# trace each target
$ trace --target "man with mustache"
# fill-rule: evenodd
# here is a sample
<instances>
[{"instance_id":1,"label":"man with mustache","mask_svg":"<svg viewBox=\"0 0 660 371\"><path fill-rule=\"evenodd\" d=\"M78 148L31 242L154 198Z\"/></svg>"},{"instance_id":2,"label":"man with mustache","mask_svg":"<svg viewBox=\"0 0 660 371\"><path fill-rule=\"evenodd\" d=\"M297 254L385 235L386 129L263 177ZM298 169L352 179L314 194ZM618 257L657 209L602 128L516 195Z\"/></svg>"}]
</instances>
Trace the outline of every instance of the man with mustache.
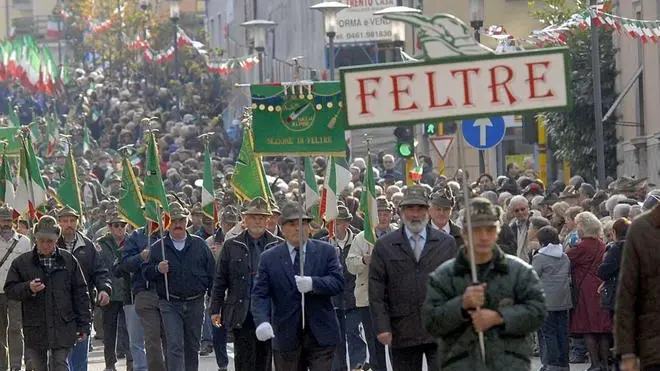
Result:
<instances>
[{"instance_id":1,"label":"man with mustache","mask_svg":"<svg viewBox=\"0 0 660 371\"><path fill-rule=\"evenodd\" d=\"M391 363L394 371L422 371L422 357L426 355L428 370L439 370L436 340L424 329L421 317L421 308L425 298L429 274L444 262L454 257L458 250L454 238L448 234L430 227L428 209L428 195L424 186L412 185L405 190L403 199L399 205L402 227L380 238L376 243L369 268L369 299L374 329L379 342L391 347Z\"/></svg>"},{"instance_id":2,"label":"man with mustache","mask_svg":"<svg viewBox=\"0 0 660 371\"><path fill-rule=\"evenodd\" d=\"M277 244L283 241L266 230L267 223L272 216L268 203L261 196L250 201L247 208L243 213L246 230L237 237L225 241L218 261L212 294L210 311L213 325L233 331L234 338L235 366L236 371L263 371L270 370L271 360L270 341L262 342L256 338L254 320L250 312L250 295L253 290L260 257L263 252Z\"/></svg>"},{"instance_id":3,"label":"man with mustache","mask_svg":"<svg viewBox=\"0 0 660 371\"><path fill-rule=\"evenodd\" d=\"M66 250L72 254L78 261L88 286L88 290L93 309L95 302L100 306L109 305L111 290L111 279L109 275L109 270L103 266L99 252L91 240L78 231L80 217L77 211L67 206L60 210L58 214L59 224L61 228L61 235L57 241L57 248ZM89 338L84 337L76 344L71 351L68 358L70 371L87 371L88 367Z\"/></svg>"},{"instance_id":4,"label":"man with mustache","mask_svg":"<svg viewBox=\"0 0 660 371\"><path fill-rule=\"evenodd\" d=\"M197 371L199 364L199 351L202 326L204 315L204 296L211 292L215 270L215 261L210 249L204 240L197 236L188 234L186 229L190 214L180 203L174 201L170 206L171 223L168 234L163 238L164 248L164 257L160 239L152 245L149 261L142 266L142 272L145 278L156 287L159 298L159 307L165 332L167 352L166 360L167 370L188 371ZM169 290L169 296L166 286L166 277Z\"/></svg>"}]
</instances>

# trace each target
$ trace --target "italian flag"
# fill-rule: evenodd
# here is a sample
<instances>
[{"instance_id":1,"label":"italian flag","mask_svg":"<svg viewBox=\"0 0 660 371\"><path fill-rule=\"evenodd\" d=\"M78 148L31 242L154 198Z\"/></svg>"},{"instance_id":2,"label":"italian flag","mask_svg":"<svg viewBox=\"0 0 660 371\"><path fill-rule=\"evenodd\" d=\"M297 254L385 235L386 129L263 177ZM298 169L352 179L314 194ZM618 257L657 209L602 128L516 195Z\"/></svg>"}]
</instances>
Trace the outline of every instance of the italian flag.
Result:
<instances>
[{"instance_id":1,"label":"italian flag","mask_svg":"<svg viewBox=\"0 0 660 371\"><path fill-rule=\"evenodd\" d=\"M81 195L79 185L76 164L70 144L66 160L64 166L64 176L59 187L57 197L59 203L63 206L69 206L77 212L84 224L84 217L81 199Z\"/></svg>"},{"instance_id":2,"label":"italian flag","mask_svg":"<svg viewBox=\"0 0 660 371\"><path fill-rule=\"evenodd\" d=\"M57 39L61 38L62 34L61 25L60 27L60 22L55 20L49 20L47 24L47 35L46 33L47 38L52 39Z\"/></svg>"},{"instance_id":3,"label":"italian flag","mask_svg":"<svg viewBox=\"0 0 660 371\"><path fill-rule=\"evenodd\" d=\"M218 222L218 206L215 197L215 193L213 181L213 170L211 157L207 142L205 146L204 161L203 186L202 189L202 206L203 212L207 217L212 218L215 226Z\"/></svg>"},{"instance_id":4,"label":"italian flag","mask_svg":"<svg viewBox=\"0 0 660 371\"><path fill-rule=\"evenodd\" d=\"M378 213L376 199L375 184L372 161L371 160L371 156L369 153L364 184L364 188L361 196L360 205L360 210L363 214L364 222L364 236L366 241L371 244L374 245L376 241L375 228L378 223Z\"/></svg>"},{"instance_id":5,"label":"italian flag","mask_svg":"<svg viewBox=\"0 0 660 371\"><path fill-rule=\"evenodd\" d=\"M331 238L334 234L334 220L336 219L338 212L337 206L340 192L350 183L352 175L349 170L349 167L345 158L331 156L329 159L329 164L327 169L322 192L320 208L320 217L328 223L328 230Z\"/></svg>"},{"instance_id":6,"label":"italian flag","mask_svg":"<svg viewBox=\"0 0 660 371\"><path fill-rule=\"evenodd\" d=\"M37 219L36 208L47 201L46 187L41 176L41 171L33 147L30 135L25 135L21 140L18 180L18 186L16 192L15 204L14 208L21 214L28 212L33 219Z\"/></svg>"},{"instance_id":7,"label":"italian flag","mask_svg":"<svg viewBox=\"0 0 660 371\"><path fill-rule=\"evenodd\" d=\"M47 120L46 129L46 137L48 145L46 154L44 155L47 157L51 157L54 153L57 145L57 141L59 137L59 121L55 114L47 115L46 122Z\"/></svg>"},{"instance_id":8,"label":"italian flag","mask_svg":"<svg viewBox=\"0 0 660 371\"><path fill-rule=\"evenodd\" d=\"M0 204L7 204L13 207L15 203L15 190L11 173L9 165L9 161L7 158L6 153L2 153L2 164L0 168Z\"/></svg>"},{"instance_id":9,"label":"italian flag","mask_svg":"<svg viewBox=\"0 0 660 371\"><path fill-rule=\"evenodd\" d=\"M319 216L319 210L316 208L318 203L320 203L320 196L313 167L311 158L307 157L304 161L305 191L305 210L310 211L311 209L312 215L316 220ZM316 209L312 210L313 206Z\"/></svg>"}]
</instances>

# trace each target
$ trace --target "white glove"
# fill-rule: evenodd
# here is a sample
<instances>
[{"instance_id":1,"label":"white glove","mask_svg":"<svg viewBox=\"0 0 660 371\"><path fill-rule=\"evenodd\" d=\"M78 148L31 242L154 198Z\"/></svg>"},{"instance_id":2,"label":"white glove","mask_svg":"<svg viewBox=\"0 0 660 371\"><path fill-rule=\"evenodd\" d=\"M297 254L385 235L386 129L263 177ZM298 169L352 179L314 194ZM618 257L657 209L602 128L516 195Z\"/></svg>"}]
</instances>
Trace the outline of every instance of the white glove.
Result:
<instances>
[{"instance_id":1,"label":"white glove","mask_svg":"<svg viewBox=\"0 0 660 371\"><path fill-rule=\"evenodd\" d=\"M259 341L266 341L275 337L273 328L272 328L271 324L267 322L263 322L256 328L255 332L256 336Z\"/></svg>"},{"instance_id":2,"label":"white glove","mask_svg":"<svg viewBox=\"0 0 660 371\"><path fill-rule=\"evenodd\" d=\"M300 291L303 295L304 294L313 290L313 284L312 277L306 276L301 276L295 275L296 286L297 286L299 293Z\"/></svg>"}]
</instances>

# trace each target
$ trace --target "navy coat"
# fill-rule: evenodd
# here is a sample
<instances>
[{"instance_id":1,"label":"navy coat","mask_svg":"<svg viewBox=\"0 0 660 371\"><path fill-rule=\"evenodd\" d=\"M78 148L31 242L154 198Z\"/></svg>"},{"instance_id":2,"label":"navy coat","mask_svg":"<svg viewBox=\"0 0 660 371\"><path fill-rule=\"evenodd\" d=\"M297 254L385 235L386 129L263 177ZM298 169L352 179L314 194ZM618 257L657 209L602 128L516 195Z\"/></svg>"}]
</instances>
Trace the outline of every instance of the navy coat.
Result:
<instances>
[{"instance_id":1,"label":"navy coat","mask_svg":"<svg viewBox=\"0 0 660 371\"><path fill-rule=\"evenodd\" d=\"M252 296L251 310L256 327L265 322L271 323L276 337L271 341L273 349L281 352L294 350L302 345L299 335L302 323L301 294L296 287L294 275L300 274L294 270L286 241L262 252L259 268ZM305 276L311 276L313 280L313 290L305 295L305 307L308 327L321 347L336 346L340 340L339 326L332 303L332 297L343 292L344 285L343 270L333 246L321 241L311 239L306 242L306 250L304 270Z\"/></svg>"}]
</instances>

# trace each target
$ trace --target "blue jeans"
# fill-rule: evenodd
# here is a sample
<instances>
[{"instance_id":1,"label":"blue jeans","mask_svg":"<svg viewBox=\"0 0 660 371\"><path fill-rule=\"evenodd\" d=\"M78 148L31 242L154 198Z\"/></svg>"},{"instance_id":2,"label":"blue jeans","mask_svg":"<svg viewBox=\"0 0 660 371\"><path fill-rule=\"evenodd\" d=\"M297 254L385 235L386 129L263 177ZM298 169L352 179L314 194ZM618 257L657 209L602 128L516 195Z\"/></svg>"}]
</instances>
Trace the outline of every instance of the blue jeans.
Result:
<instances>
[{"instance_id":1,"label":"blue jeans","mask_svg":"<svg viewBox=\"0 0 660 371\"><path fill-rule=\"evenodd\" d=\"M213 340L212 324L209 311L210 309L210 303L206 303L204 317L204 321L202 326L202 330L201 339L202 344L212 344Z\"/></svg>"},{"instance_id":2,"label":"blue jeans","mask_svg":"<svg viewBox=\"0 0 660 371\"><path fill-rule=\"evenodd\" d=\"M569 356L568 333L568 311L549 311L548 316L545 321L539 332L539 343L541 351L541 358L542 364L550 369L569 369Z\"/></svg>"},{"instance_id":3,"label":"blue jeans","mask_svg":"<svg viewBox=\"0 0 660 371\"><path fill-rule=\"evenodd\" d=\"M216 361L218 368L227 368L229 363L227 351L227 331L225 327L221 327L211 326L212 328L213 347Z\"/></svg>"},{"instance_id":4,"label":"blue jeans","mask_svg":"<svg viewBox=\"0 0 660 371\"><path fill-rule=\"evenodd\" d=\"M348 347L350 369L358 368L365 364L367 356L366 349L366 345L360 335L360 330L359 326L362 320L362 310L366 308L354 308L345 310L339 309L335 310L339 321L340 327L341 338L340 342L336 348L332 369L335 370L346 370L346 359L347 343Z\"/></svg>"},{"instance_id":5,"label":"blue jeans","mask_svg":"<svg viewBox=\"0 0 660 371\"><path fill-rule=\"evenodd\" d=\"M129 335L130 349L133 359L133 371L147 371L147 364L146 353L144 343L144 331L139 318L135 310L135 305L124 305L124 313L127 330Z\"/></svg>"},{"instance_id":6,"label":"blue jeans","mask_svg":"<svg viewBox=\"0 0 660 371\"><path fill-rule=\"evenodd\" d=\"M88 371L88 363L89 341L89 335L86 340L81 342L77 342L75 346L71 350L67 358L69 369L69 371Z\"/></svg>"},{"instance_id":7,"label":"blue jeans","mask_svg":"<svg viewBox=\"0 0 660 371\"><path fill-rule=\"evenodd\" d=\"M200 342L202 326L204 315L204 300L202 295L199 298L187 301L181 300L159 300L159 307L166 337L167 354L166 361L168 370L187 371L198 371Z\"/></svg>"}]
</instances>

